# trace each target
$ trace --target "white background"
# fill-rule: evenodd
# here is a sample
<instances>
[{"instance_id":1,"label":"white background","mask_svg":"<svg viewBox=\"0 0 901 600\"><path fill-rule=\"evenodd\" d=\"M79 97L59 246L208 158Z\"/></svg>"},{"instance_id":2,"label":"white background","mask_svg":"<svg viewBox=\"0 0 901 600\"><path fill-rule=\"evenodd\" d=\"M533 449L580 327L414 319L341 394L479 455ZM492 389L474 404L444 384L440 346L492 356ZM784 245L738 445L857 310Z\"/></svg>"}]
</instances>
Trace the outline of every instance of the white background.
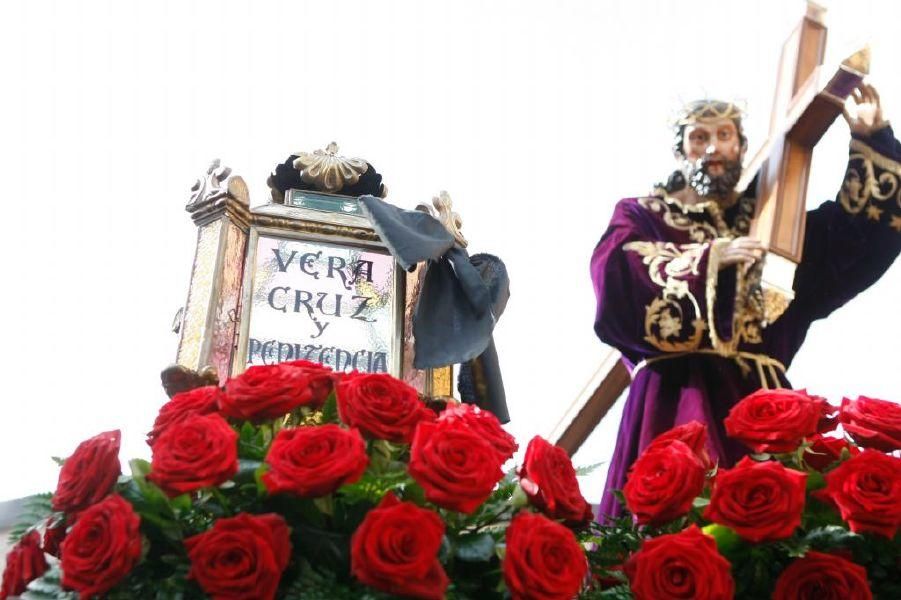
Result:
<instances>
[{"instance_id":1,"label":"white background","mask_svg":"<svg viewBox=\"0 0 901 600\"><path fill-rule=\"evenodd\" d=\"M216 156L247 180L254 204L267 200L266 175L292 152L321 148L334 139L346 155L367 158L384 175L392 202L409 208L446 188L463 217L472 252L491 252L505 259L512 281L512 298L496 332L516 436L524 448L532 434L547 434L606 352L592 333L594 302L587 268L590 254L618 198L643 194L672 168L668 119L680 102L708 94L747 101L752 149L765 136L780 45L804 10L804 3L779 1L339 2L46 1L4 2L0 11L0 153L5 225L0 241L3 283L0 398L0 501L55 487L56 469L49 456L69 454L79 440L108 429L123 428L123 458L146 454L143 438L164 398L157 373L174 359L177 337L169 331L173 316L186 297L196 229L183 209L192 183ZM815 325L789 374L794 382L837 401L845 394L898 399L900 267L896 266L879 284L824 323ZM890 116L901 116L901 7L895 1L831 2L828 61L837 61L866 39L873 45L873 74ZM809 197L816 202L833 196L844 174L847 128L838 122L817 151ZM612 448L618 409L578 458L582 463L606 460ZM597 502L602 484L585 482L586 497Z\"/></svg>"}]
</instances>

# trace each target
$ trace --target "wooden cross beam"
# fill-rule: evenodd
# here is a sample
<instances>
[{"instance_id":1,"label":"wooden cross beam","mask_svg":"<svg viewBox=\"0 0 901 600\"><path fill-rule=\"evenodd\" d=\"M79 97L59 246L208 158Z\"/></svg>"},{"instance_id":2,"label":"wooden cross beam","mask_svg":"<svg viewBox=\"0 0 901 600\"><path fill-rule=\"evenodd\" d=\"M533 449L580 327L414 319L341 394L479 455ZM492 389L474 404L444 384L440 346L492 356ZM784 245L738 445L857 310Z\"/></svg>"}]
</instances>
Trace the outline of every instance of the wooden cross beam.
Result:
<instances>
[{"instance_id":1,"label":"wooden cross beam","mask_svg":"<svg viewBox=\"0 0 901 600\"><path fill-rule=\"evenodd\" d=\"M806 192L813 148L841 112L844 101L868 70L869 52L865 49L847 60L827 78L821 66L825 52L826 28L823 19L824 8L809 1L806 14L784 44L780 61L775 97L768 138L745 169L737 187L742 192L758 173L757 206L752 234L762 241L769 250L763 274L763 285L769 300L767 321L775 320L793 298L792 287L795 267L801 259L806 211ZM552 430L549 438L573 455L629 385L630 378L618 351L611 349L586 386Z\"/></svg>"}]
</instances>

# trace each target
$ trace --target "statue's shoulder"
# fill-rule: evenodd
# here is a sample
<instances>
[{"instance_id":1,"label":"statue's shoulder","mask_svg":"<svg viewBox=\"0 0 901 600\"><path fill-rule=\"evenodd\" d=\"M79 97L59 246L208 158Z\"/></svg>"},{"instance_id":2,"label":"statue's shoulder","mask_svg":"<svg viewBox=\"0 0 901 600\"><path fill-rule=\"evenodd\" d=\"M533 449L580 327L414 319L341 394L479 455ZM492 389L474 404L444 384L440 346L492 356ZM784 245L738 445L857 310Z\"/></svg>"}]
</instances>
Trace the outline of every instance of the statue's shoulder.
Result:
<instances>
[{"instance_id":1,"label":"statue's shoulder","mask_svg":"<svg viewBox=\"0 0 901 600\"><path fill-rule=\"evenodd\" d=\"M631 197L620 199L615 208L615 213L626 215L642 215L648 211L655 212L659 212L667 206L663 196L651 195Z\"/></svg>"}]
</instances>

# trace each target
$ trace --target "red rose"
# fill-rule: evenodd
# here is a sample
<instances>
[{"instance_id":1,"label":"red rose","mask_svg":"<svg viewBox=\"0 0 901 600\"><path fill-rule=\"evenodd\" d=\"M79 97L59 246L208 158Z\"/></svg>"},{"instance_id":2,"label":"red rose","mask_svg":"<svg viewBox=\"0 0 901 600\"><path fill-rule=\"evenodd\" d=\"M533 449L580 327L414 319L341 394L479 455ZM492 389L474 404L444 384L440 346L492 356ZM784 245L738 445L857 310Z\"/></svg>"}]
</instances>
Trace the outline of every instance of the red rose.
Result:
<instances>
[{"instance_id":1,"label":"red rose","mask_svg":"<svg viewBox=\"0 0 901 600\"><path fill-rule=\"evenodd\" d=\"M293 367L283 364L251 366L241 375L227 381L224 387L224 393L218 398L220 411L231 418L254 421L263 421L282 417L300 406L314 404L314 392L310 385L310 378L305 369Z\"/></svg>"},{"instance_id":2,"label":"red rose","mask_svg":"<svg viewBox=\"0 0 901 600\"><path fill-rule=\"evenodd\" d=\"M706 519L732 528L743 538L752 542L773 541L789 538L799 525L805 502L806 473L788 469L776 461L756 462L745 456L734 468L717 473L709 505L704 515Z\"/></svg>"},{"instance_id":3,"label":"red rose","mask_svg":"<svg viewBox=\"0 0 901 600\"><path fill-rule=\"evenodd\" d=\"M626 572L630 580L632 591L636 600L661 600L682 598L696 600L732 600L734 593L734 582L731 575L731 564L718 553L714 539L702 533L697 526L693 525L679 533L664 535L646 540L641 548L626 564Z\"/></svg>"},{"instance_id":4,"label":"red rose","mask_svg":"<svg viewBox=\"0 0 901 600\"><path fill-rule=\"evenodd\" d=\"M591 506L582 495L570 457L562 448L551 444L539 436L534 436L528 445L522 466L519 471L520 478L535 485L527 483L522 487L529 497L530 502L552 518L565 520L572 523L582 523L594 518Z\"/></svg>"},{"instance_id":5,"label":"red rose","mask_svg":"<svg viewBox=\"0 0 901 600\"><path fill-rule=\"evenodd\" d=\"M44 552L52 556L59 557L61 544L66 535L66 525L64 520L53 523L54 519L51 517L47 522L43 539L42 546Z\"/></svg>"},{"instance_id":6,"label":"red rose","mask_svg":"<svg viewBox=\"0 0 901 600\"><path fill-rule=\"evenodd\" d=\"M409 473L424 488L426 499L444 508L470 514L490 496L495 485L503 476L500 459L492 446L460 421L445 421L441 423L424 421L418 425L412 442L411 455L408 467Z\"/></svg>"},{"instance_id":7,"label":"red rose","mask_svg":"<svg viewBox=\"0 0 901 600\"><path fill-rule=\"evenodd\" d=\"M69 513L76 513L99 501L111 491L121 472L118 456L120 446L121 434L119 430L101 433L79 444L75 451L65 462L60 471L57 488L52 501L53 510Z\"/></svg>"},{"instance_id":8,"label":"red rose","mask_svg":"<svg viewBox=\"0 0 901 600\"><path fill-rule=\"evenodd\" d=\"M876 451L866 451L844 462L825 476L826 488L817 493L817 497L824 499L838 508L842 519L848 523L851 530L856 533L869 531L892 539L901 523L901 459L886 455Z\"/></svg>"},{"instance_id":9,"label":"red rose","mask_svg":"<svg viewBox=\"0 0 901 600\"><path fill-rule=\"evenodd\" d=\"M635 517L638 523L658 525L668 522L687 513L690 509L694 499L704 490L706 470L701 461L688 445L678 440L674 440L666 444L647 448L631 467L623 490L627 508Z\"/></svg>"},{"instance_id":10,"label":"red rose","mask_svg":"<svg viewBox=\"0 0 901 600\"><path fill-rule=\"evenodd\" d=\"M512 435L505 431L496 416L489 411L482 410L475 405L462 403L451 403L443 410L438 419L440 421L448 421L457 420L461 421L470 429L477 433L491 445L498 454L501 464L512 458L519 446Z\"/></svg>"},{"instance_id":11,"label":"red rose","mask_svg":"<svg viewBox=\"0 0 901 600\"><path fill-rule=\"evenodd\" d=\"M426 599L442 600L449 581L437 557L444 533L445 524L437 514L408 502L401 502L389 491L377 507L367 513L362 523L353 535L351 545L351 569L353 576L363 583L391 594Z\"/></svg>"},{"instance_id":12,"label":"red rose","mask_svg":"<svg viewBox=\"0 0 901 600\"><path fill-rule=\"evenodd\" d=\"M435 420L435 415L419 398L416 389L387 374L370 374L354 372L343 376L337 385L337 406L341 421L351 427L358 428L368 437L402 443L410 443L417 424L424 420Z\"/></svg>"},{"instance_id":13,"label":"red rose","mask_svg":"<svg viewBox=\"0 0 901 600\"><path fill-rule=\"evenodd\" d=\"M861 566L837 556L813 551L809 551L804 557L796 560L785 569L777 580L772 598L776 600L868 600L872 598L868 583L866 570Z\"/></svg>"},{"instance_id":14,"label":"red rose","mask_svg":"<svg viewBox=\"0 0 901 600\"><path fill-rule=\"evenodd\" d=\"M41 542L40 534L36 530L32 530L20 539L6 556L6 565L2 577L2 586L0 586L0 600L4 600L11 596L16 596L24 592L28 583L44 574L49 568L40 546Z\"/></svg>"},{"instance_id":15,"label":"red rose","mask_svg":"<svg viewBox=\"0 0 901 600\"><path fill-rule=\"evenodd\" d=\"M284 519L276 514L253 515L242 513L234 517L218 519L209 530L189 538L184 541L191 564L188 577L197 581L203 591L215 600L233 600L252 598L263 600L274 598L283 572L290 561L291 549L289 528Z\"/></svg>"},{"instance_id":16,"label":"red rose","mask_svg":"<svg viewBox=\"0 0 901 600\"><path fill-rule=\"evenodd\" d=\"M844 398L841 406L840 419L844 429L859 445L884 451L891 452L901 449L901 405L894 402L861 396L855 401Z\"/></svg>"},{"instance_id":17,"label":"red rose","mask_svg":"<svg viewBox=\"0 0 901 600\"><path fill-rule=\"evenodd\" d=\"M810 437L817 432L823 419L833 410L825 400L802 392L786 389L765 390L761 389L744 398L731 409L724 423L728 435L740 441L758 453L765 452L782 453L794 451L806 437Z\"/></svg>"},{"instance_id":18,"label":"red rose","mask_svg":"<svg viewBox=\"0 0 901 600\"><path fill-rule=\"evenodd\" d=\"M130 504L118 495L111 495L82 512L61 546L61 566L63 573L62 583L64 588L77 591L83 599L104 594L128 575L141 558L142 550L142 540L140 532L140 519Z\"/></svg>"},{"instance_id":19,"label":"red rose","mask_svg":"<svg viewBox=\"0 0 901 600\"><path fill-rule=\"evenodd\" d=\"M167 403L162 406L154 423L153 429L147 435L147 442L151 447L165 429L175 423L181 422L193 415L204 415L218 412L218 398L221 393L220 387L210 385L175 394Z\"/></svg>"},{"instance_id":20,"label":"red rose","mask_svg":"<svg viewBox=\"0 0 901 600\"><path fill-rule=\"evenodd\" d=\"M841 458L843 450L847 449L850 456L855 456L860 453L860 449L842 438L828 437L818 434L810 438L811 446L805 450L804 457L805 463L810 467L821 472L825 470Z\"/></svg>"},{"instance_id":21,"label":"red rose","mask_svg":"<svg viewBox=\"0 0 901 600\"><path fill-rule=\"evenodd\" d=\"M284 365L296 368L302 369L309 379L309 385L313 395L311 404L318 407L324 403L333 389L335 374L331 368L317 363L305 360L295 360L282 363Z\"/></svg>"},{"instance_id":22,"label":"red rose","mask_svg":"<svg viewBox=\"0 0 901 600\"><path fill-rule=\"evenodd\" d=\"M677 440L687 444L698 457L704 465L705 469L710 470L714 465L707 448L707 429L706 425L697 421L692 421L685 424L675 427L653 439L648 447L659 446L666 445L673 441Z\"/></svg>"},{"instance_id":23,"label":"red rose","mask_svg":"<svg viewBox=\"0 0 901 600\"><path fill-rule=\"evenodd\" d=\"M343 485L357 481L364 473L369 461L364 440L357 430L346 430L334 424L319 425L280 430L267 453L266 462L270 468L261 479L270 493L286 492L302 497L320 497L331 493Z\"/></svg>"},{"instance_id":24,"label":"red rose","mask_svg":"<svg viewBox=\"0 0 901 600\"><path fill-rule=\"evenodd\" d=\"M150 472L147 478L157 484L171 497L195 491L202 488L216 486L228 480L236 474L238 467L237 445L238 435L220 415L195 415L166 429L154 445Z\"/></svg>"},{"instance_id":25,"label":"red rose","mask_svg":"<svg viewBox=\"0 0 901 600\"><path fill-rule=\"evenodd\" d=\"M506 532L506 550L503 562L504 579L514 600L570 600L578 594L588 571L588 565L584 551L570 529L539 514L523 511L514 516Z\"/></svg>"}]
</instances>

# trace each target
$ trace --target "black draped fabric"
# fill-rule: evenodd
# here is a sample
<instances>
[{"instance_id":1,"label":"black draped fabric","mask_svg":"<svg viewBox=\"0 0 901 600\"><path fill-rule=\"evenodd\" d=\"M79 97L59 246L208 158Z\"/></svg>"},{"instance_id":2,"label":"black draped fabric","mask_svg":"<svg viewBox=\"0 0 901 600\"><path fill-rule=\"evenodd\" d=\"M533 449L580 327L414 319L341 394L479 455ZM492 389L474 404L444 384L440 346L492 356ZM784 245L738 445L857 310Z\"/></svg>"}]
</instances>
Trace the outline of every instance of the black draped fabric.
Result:
<instances>
[{"instance_id":1,"label":"black draped fabric","mask_svg":"<svg viewBox=\"0 0 901 600\"><path fill-rule=\"evenodd\" d=\"M368 194L360 198L361 206L378 234L402 268L412 270L419 262L427 262L426 272L413 318L414 348L414 366L419 369L434 368L461 363L461 375L467 382L461 386L462 399L492 412L503 422L509 421L503 384L496 351L492 339L493 329L509 298L509 279L502 261L493 255L481 254L470 257L438 220L423 212L400 209Z\"/></svg>"}]
</instances>

